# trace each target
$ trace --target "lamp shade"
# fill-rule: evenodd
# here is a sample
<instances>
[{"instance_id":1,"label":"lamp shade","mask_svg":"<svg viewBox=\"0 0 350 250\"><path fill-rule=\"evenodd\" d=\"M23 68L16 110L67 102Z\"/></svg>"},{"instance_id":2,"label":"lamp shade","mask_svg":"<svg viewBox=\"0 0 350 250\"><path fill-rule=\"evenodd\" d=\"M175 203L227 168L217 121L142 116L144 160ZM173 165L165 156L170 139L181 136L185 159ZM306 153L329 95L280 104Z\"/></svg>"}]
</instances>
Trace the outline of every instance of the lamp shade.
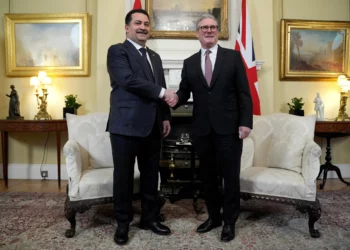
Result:
<instances>
[{"instance_id":1,"label":"lamp shade","mask_svg":"<svg viewBox=\"0 0 350 250\"><path fill-rule=\"evenodd\" d=\"M40 85L40 81L38 77L34 77L34 76L30 78L30 85L33 86L38 87L36 86Z\"/></svg>"},{"instance_id":2,"label":"lamp shade","mask_svg":"<svg viewBox=\"0 0 350 250\"><path fill-rule=\"evenodd\" d=\"M348 81L345 75L340 75L338 78L337 82L339 86L341 89L341 91L349 91L350 89L350 81Z\"/></svg>"}]
</instances>

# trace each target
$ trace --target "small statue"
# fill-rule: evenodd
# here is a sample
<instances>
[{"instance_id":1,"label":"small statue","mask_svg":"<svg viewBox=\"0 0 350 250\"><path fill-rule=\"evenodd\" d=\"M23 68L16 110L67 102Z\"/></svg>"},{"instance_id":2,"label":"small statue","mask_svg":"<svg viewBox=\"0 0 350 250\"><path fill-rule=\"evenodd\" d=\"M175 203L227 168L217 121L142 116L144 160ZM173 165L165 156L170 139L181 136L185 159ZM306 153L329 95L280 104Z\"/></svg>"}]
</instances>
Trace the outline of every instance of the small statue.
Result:
<instances>
[{"instance_id":1,"label":"small statue","mask_svg":"<svg viewBox=\"0 0 350 250\"><path fill-rule=\"evenodd\" d=\"M12 120L12 119L17 120L21 120L25 119L20 115L20 104L19 97L14 85L11 85L10 88L11 88L11 92L8 96L8 94L5 95L10 98L9 105L9 115L7 118L7 119Z\"/></svg>"},{"instance_id":2,"label":"small statue","mask_svg":"<svg viewBox=\"0 0 350 250\"><path fill-rule=\"evenodd\" d=\"M313 103L315 103L315 105L314 110L316 111L317 121L324 121L324 105L319 93L317 91L317 95L314 100Z\"/></svg>"}]
</instances>

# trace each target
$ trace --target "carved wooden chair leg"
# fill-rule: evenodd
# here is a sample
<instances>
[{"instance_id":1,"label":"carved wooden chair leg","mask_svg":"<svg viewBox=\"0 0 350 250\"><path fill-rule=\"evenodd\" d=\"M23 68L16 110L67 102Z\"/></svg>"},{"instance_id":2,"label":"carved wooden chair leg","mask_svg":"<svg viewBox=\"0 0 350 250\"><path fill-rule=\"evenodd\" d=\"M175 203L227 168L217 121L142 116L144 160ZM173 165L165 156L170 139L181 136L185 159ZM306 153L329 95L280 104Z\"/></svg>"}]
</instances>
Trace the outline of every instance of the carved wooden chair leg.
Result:
<instances>
[{"instance_id":1,"label":"carved wooden chair leg","mask_svg":"<svg viewBox=\"0 0 350 250\"><path fill-rule=\"evenodd\" d=\"M67 229L65 233L65 236L68 238L72 238L75 234L76 225L76 221L75 217L77 212L77 210L70 206L69 203L69 198L67 197L65 204L65 215L66 219L70 222L70 229Z\"/></svg>"},{"instance_id":2,"label":"carved wooden chair leg","mask_svg":"<svg viewBox=\"0 0 350 250\"><path fill-rule=\"evenodd\" d=\"M307 211L309 216L309 220L308 224L309 226L309 230L311 237L315 238L319 238L320 236L320 232L314 228L314 225L317 220L321 217L321 207L318 199L316 199L316 201L312 203L307 207Z\"/></svg>"}]
</instances>

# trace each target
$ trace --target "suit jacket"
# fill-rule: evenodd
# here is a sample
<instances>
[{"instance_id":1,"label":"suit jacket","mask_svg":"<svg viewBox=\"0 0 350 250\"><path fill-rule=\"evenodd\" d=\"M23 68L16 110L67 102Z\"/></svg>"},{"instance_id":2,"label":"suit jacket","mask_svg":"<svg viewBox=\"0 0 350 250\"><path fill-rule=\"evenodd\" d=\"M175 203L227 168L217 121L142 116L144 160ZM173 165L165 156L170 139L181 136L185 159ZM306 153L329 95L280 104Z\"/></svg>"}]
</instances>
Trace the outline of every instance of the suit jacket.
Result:
<instances>
[{"instance_id":1,"label":"suit jacket","mask_svg":"<svg viewBox=\"0 0 350 250\"><path fill-rule=\"evenodd\" d=\"M240 53L234 50L223 48L218 46L217 56L213 72L210 88L206 81L201 68L201 51L184 60L182 72L182 78L178 92L179 101L176 107L185 103L190 98L190 92L192 92L194 105L193 110L193 135L207 135L213 128L216 133L224 135L238 133L238 126L244 126L252 128L252 101L248 82L244 65Z\"/></svg>"},{"instance_id":2,"label":"suit jacket","mask_svg":"<svg viewBox=\"0 0 350 250\"><path fill-rule=\"evenodd\" d=\"M156 120L160 129L162 129L162 121L171 119L170 110L168 106L159 96L162 87L166 89L166 86L162 64L160 57L157 53L147 48L148 53L152 64L154 76L152 75L152 71L143 57L140 54L133 44L127 40L122 44L113 45L109 48L107 58L107 67L110 78L112 90L110 96L110 112L107 126L107 130L111 133L132 136L144 137L149 135Z\"/></svg>"}]
</instances>

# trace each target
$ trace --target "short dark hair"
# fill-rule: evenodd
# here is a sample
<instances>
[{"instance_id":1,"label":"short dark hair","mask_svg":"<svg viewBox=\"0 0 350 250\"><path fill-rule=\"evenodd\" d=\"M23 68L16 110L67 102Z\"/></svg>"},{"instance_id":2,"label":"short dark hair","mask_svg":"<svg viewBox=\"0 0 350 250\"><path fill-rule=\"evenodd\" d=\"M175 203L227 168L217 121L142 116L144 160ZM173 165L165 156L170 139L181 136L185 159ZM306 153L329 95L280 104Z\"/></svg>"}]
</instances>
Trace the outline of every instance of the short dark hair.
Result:
<instances>
[{"instance_id":1,"label":"short dark hair","mask_svg":"<svg viewBox=\"0 0 350 250\"><path fill-rule=\"evenodd\" d=\"M147 16L148 18L149 19L150 19L149 16L148 12L146 10L142 9L134 9L130 11L129 11L125 17L125 24L128 25L129 25L132 19L132 14L137 13L141 13Z\"/></svg>"}]
</instances>

